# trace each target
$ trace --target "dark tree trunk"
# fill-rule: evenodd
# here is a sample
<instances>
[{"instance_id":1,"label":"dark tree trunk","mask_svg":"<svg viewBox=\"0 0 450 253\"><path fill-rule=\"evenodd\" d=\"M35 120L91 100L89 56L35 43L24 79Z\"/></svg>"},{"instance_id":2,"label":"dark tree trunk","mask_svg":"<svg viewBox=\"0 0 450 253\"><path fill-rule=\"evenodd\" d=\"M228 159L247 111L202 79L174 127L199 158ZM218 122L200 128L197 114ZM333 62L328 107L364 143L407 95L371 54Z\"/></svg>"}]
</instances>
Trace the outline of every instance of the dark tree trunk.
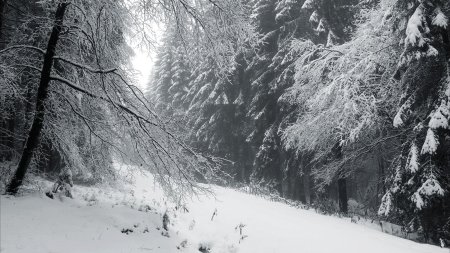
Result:
<instances>
[{"instance_id":1,"label":"dark tree trunk","mask_svg":"<svg viewBox=\"0 0 450 253\"><path fill-rule=\"evenodd\" d=\"M5 146L6 146L6 136L2 133L0 133L0 147ZM0 162L4 162L6 159L6 151L0 151ZM5 129L6 124L7 123L2 120L0 120L0 127L1 129Z\"/></svg>"},{"instance_id":2,"label":"dark tree trunk","mask_svg":"<svg viewBox=\"0 0 450 253\"><path fill-rule=\"evenodd\" d=\"M378 165L379 169L377 187L377 201L376 205L378 206L381 204L381 200L380 196L384 196L385 192L386 193L385 174L385 163L384 159L383 154L379 154L378 161Z\"/></svg>"},{"instance_id":3,"label":"dark tree trunk","mask_svg":"<svg viewBox=\"0 0 450 253\"><path fill-rule=\"evenodd\" d=\"M347 186L347 182L346 178L341 175L339 175L343 172L339 171L337 176L338 178L337 182L338 186L338 190L339 208L340 212L347 214L348 210L348 203ZM342 152L342 148L339 142L338 141L332 149L332 153L334 154L334 158L339 160L343 158Z\"/></svg>"},{"instance_id":4,"label":"dark tree trunk","mask_svg":"<svg viewBox=\"0 0 450 253\"><path fill-rule=\"evenodd\" d=\"M64 15L68 3L59 3L55 15L55 22L49 39L47 48L44 59L36 101L36 110L33 121L18 167L7 188L6 192L9 194L13 194L17 193L18 189L21 185L26 173L34 153L39 144L41 132L43 127L43 123L45 112L45 103L47 99L50 80L50 76L53 64L53 58L55 55L56 48L62 27Z\"/></svg>"},{"instance_id":5,"label":"dark tree trunk","mask_svg":"<svg viewBox=\"0 0 450 253\"><path fill-rule=\"evenodd\" d=\"M0 0L0 40L4 39L3 38L3 25L4 15L7 3L7 0Z\"/></svg>"},{"instance_id":6,"label":"dark tree trunk","mask_svg":"<svg viewBox=\"0 0 450 253\"><path fill-rule=\"evenodd\" d=\"M14 147L14 129L15 123L14 110L11 106L8 110L9 116L7 123L8 134L6 140L6 145L9 149L7 152L6 156L6 160L10 161L13 159Z\"/></svg>"},{"instance_id":7,"label":"dark tree trunk","mask_svg":"<svg viewBox=\"0 0 450 253\"><path fill-rule=\"evenodd\" d=\"M339 202L339 206L340 212L345 213L345 214L348 213L348 205L347 186L347 182L346 178L339 178L338 181L338 190Z\"/></svg>"},{"instance_id":8,"label":"dark tree trunk","mask_svg":"<svg viewBox=\"0 0 450 253\"><path fill-rule=\"evenodd\" d=\"M303 180L303 188L305 199L305 203L309 205L310 203L311 205L311 189L310 174L310 170L305 168L304 173L302 178Z\"/></svg>"},{"instance_id":9,"label":"dark tree trunk","mask_svg":"<svg viewBox=\"0 0 450 253\"><path fill-rule=\"evenodd\" d=\"M13 109L14 105L6 104L4 110L4 116L0 120L0 128L3 129L0 133L0 146L2 150L0 153L0 161L11 161L13 156L14 148L14 141L13 137L14 131L14 114Z\"/></svg>"},{"instance_id":10,"label":"dark tree trunk","mask_svg":"<svg viewBox=\"0 0 450 253\"><path fill-rule=\"evenodd\" d=\"M446 28L448 29L443 29L441 33L442 33L442 37L443 39L444 45L446 52L446 60L449 61L450 59L450 28Z\"/></svg>"},{"instance_id":11,"label":"dark tree trunk","mask_svg":"<svg viewBox=\"0 0 450 253\"><path fill-rule=\"evenodd\" d=\"M4 43L2 42L4 38L3 37L3 23L6 4L6 0L0 0L0 49L4 49L3 48ZM6 133L0 133L0 147L2 146L6 146L7 140L7 135L4 134ZM0 161L8 160L7 159L7 151L4 152L0 151ZM5 129L6 129L7 125L7 121L6 119L2 119L1 121L0 119L0 128Z\"/></svg>"}]
</instances>

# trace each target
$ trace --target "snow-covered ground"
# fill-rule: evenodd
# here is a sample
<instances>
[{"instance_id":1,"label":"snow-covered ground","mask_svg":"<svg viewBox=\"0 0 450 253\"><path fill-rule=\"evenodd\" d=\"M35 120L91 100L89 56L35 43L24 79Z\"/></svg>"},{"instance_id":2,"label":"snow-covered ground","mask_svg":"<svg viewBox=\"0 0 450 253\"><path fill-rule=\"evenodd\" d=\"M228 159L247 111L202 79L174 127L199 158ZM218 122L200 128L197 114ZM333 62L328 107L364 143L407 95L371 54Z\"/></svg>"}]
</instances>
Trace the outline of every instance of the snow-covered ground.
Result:
<instances>
[{"instance_id":1,"label":"snow-covered ground","mask_svg":"<svg viewBox=\"0 0 450 253\"><path fill-rule=\"evenodd\" d=\"M389 235L339 218L320 215L312 211L301 210L279 203L271 202L261 198L221 187L214 187L216 193L215 197L203 196L190 202L186 207L175 210L166 200L148 173L136 173L132 184L127 184L119 190L108 187L90 188L75 186L74 199L62 198L50 199L40 193L27 194L21 197L11 197L1 196L1 216L0 247L2 253L25 252L36 253L45 252L60 253L173 252L199 252L199 247L210 248L210 252L225 253L244 252L253 253L276 252L297 252L318 253L343 252L347 253L358 252L429 253L450 251L434 246L417 243ZM168 237L161 234L162 230L162 215L167 209L171 222ZM125 229L134 230L126 234L121 231Z\"/></svg>"}]
</instances>

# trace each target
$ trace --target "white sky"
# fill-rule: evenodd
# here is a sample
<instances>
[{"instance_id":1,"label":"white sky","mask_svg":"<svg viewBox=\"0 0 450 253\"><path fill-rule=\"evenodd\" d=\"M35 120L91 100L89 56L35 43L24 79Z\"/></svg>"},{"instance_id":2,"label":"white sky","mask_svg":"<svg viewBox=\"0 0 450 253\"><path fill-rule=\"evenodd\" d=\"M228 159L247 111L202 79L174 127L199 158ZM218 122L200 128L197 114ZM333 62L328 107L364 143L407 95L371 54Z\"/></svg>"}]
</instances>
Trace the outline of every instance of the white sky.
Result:
<instances>
[{"instance_id":1,"label":"white sky","mask_svg":"<svg viewBox=\"0 0 450 253\"><path fill-rule=\"evenodd\" d=\"M154 53L155 52L146 52L139 48L136 47L132 49L135 51L135 55L132 60L132 64L134 68L138 73L138 76L134 77L138 80L137 86L143 91L147 90L147 86L151 72L151 71L153 67L155 58Z\"/></svg>"},{"instance_id":2,"label":"white sky","mask_svg":"<svg viewBox=\"0 0 450 253\"><path fill-rule=\"evenodd\" d=\"M152 30L149 30L148 33L152 40L152 45L145 45L138 43L143 41L138 38L136 43L132 38L128 38L128 44L134 49L135 55L132 59L132 65L134 69L138 72L138 76L135 76L135 79L138 80L137 86L144 92L147 88L148 84L150 75L153 67L156 60L156 56L157 50L160 45L163 34L164 26L161 24L152 24Z\"/></svg>"}]
</instances>

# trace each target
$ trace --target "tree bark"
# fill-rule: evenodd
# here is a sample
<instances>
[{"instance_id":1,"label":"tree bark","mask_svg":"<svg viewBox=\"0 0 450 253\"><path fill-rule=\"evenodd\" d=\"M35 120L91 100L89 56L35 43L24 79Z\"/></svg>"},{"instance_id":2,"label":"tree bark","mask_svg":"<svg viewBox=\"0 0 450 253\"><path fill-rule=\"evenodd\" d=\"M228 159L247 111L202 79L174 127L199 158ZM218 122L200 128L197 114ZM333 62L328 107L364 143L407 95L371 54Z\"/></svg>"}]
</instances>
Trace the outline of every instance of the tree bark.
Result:
<instances>
[{"instance_id":1,"label":"tree bark","mask_svg":"<svg viewBox=\"0 0 450 253\"><path fill-rule=\"evenodd\" d=\"M9 149L6 154L6 160L11 161L12 161L14 152L14 128L15 124L14 109L11 107L7 109L8 111L9 117L7 121L7 124L8 134L6 138L6 145Z\"/></svg>"},{"instance_id":2,"label":"tree bark","mask_svg":"<svg viewBox=\"0 0 450 253\"><path fill-rule=\"evenodd\" d=\"M0 45L0 49L4 49L3 48L4 43L1 42L3 39L3 22L5 13L6 5L6 0L0 0ZM7 144L7 137L4 133L0 133L0 146L6 146ZM4 151L6 152L0 152L0 160L1 162L5 160L7 160L8 151ZM7 120L3 119L1 120L0 121L0 128L6 129L7 125Z\"/></svg>"},{"instance_id":3,"label":"tree bark","mask_svg":"<svg viewBox=\"0 0 450 253\"><path fill-rule=\"evenodd\" d=\"M347 186L347 182L346 178L338 174L342 174L339 171L337 176L338 178L337 182L338 186L339 211L345 214L349 213L348 212L348 203ZM332 153L334 154L334 158L337 159L342 159L343 155L342 154L342 148L339 142L338 141L332 149Z\"/></svg>"},{"instance_id":4,"label":"tree bark","mask_svg":"<svg viewBox=\"0 0 450 253\"><path fill-rule=\"evenodd\" d=\"M310 171L309 167L307 170L305 167L304 171L302 179L303 179L303 188L305 199L305 203L309 205L310 203L311 205L311 190L310 175Z\"/></svg>"},{"instance_id":5,"label":"tree bark","mask_svg":"<svg viewBox=\"0 0 450 253\"><path fill-rule=\"evenodd\" d=\"M0 40L3 39L3 23L5 12L6 7L7 3L7 0L0 0Z\"/></svg>"},{"instance_id":6,"label":"tree bark","mask_svg":"<svg viewBox=\"0 0 450 253\"><path fill-rule=\"evenodd\" d=\"M53 64L53 59L55 55L56 48L62 28L64 15L68 3L60 3L56 10L54 24L48 43L46 52L44 56L44 60L38 90L36 102L36 113L35 113L31 129L29 133L18 167L6 190L7 194L16 194L21 185L36 149L39 145L41 132L43 127L43 123L45 112L45 105L48 95L48 90L51 78L50 77Z\"/></svg>"},{"instance_id":7,"label":"tree bark","mask_svg":"<svg viewBox=\"0 0 450 253\"><path fill-rule=\"evenodd\" d=\"M385 175L385 163L384 159L383 154L379 153L378 162L379 171L378 175L377 186L377 202L377 206L380 206L381 202L381 198L378 196L384 196L385 192L386 194Z\"/></svg>"},{"instance_id":8,"label":"tree bark","mask_svg":"<svg viewBox=\"0 0 450 253\"><path fill-rule=\"evenodd\" d=\"M348 212L348 205L347 186L346 178L339 178L338 181L338 188L339 204L339 208L341 213L347 214Z\"/></svg>"}]
</instances>

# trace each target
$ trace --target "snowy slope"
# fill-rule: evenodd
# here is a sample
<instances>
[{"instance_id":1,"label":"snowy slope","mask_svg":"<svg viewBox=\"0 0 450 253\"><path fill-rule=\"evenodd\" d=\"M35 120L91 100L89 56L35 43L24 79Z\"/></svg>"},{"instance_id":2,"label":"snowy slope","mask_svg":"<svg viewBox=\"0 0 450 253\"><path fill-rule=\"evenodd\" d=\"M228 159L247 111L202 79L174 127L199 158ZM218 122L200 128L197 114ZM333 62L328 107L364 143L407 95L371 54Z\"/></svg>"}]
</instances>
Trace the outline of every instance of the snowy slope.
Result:
<instances>
[{"instance_id":1,"label":"snowy slope","mask_svg":"<svg viewBox=\"0 0 450 253\"><path fill-rule=\"evenodd\" d=\"M434 246L421 244L388 235L338 218L319 215L312 211L299 210L280 203L271 202L255 196L215 186L216 198L203 196L190 202L186 207L189 211L181 209L175 210L173 205L167 203L162 194L154 184L150 174L134 174L133 185L126 185L120 191L109 187L95 188L76 187L74 191L75 199L59 198L52 200L41 194L36 193L14 198L1 196L1 253L22 252L88 253L145 252L198 252L199 247L210 248L212 252L232 253L237 252L259 253L270 252L327 252L363 252L428 253L449 251ZM162 213L168 210L171 221L169 237L161 235ZM133 233L125 234L120 231L127 228L132 229ZM144 205L148 205L153 209L145 213ZM240 235L239 224L245 225ZM212 214L217 211L211 222Z\"/></svg>"},{"instance_id":2,"label":"snowy slope","mask_svg":"<svg viewBox=\"0 0 450 253\"><path fill-rule=\"evenodd\" d=\"M382 252L403 253L424 253L443 252L448 253L450 249L443 249L431 245L421 244L408 240L392 236L373 229L352 223L346 220L335 217L324 216L308 210L300 210L281 203L270 202L264 199L228 189L216 187L217 200L205 198L201 201L196 201L190 205L190 211L196 218L196 226L191 236L197 238L203 238L206 243L210 242L213 250L216 245L221 249L227 240L229 244L234 243L240 252L290 252L327 253L334 252L357 253L378 253ZM243 234L248 236L239 244L238 233L234 229L240 222L246 225L243 229ZM217 215L211 223L211 215L217 207ZM185 227L188 220L183 220Z\"/></svg>"},{"instance_id":3,"label":"snowy slope","mask_svg":"<svg viewBox=\"0 0 450 253\"><path fill-rule=\"evenodd\" d=\"M45 252L60 253L114 253L122 252L126 253L137 252L177 252L176 248L182 240L173 233L168 237L161 235L162 217L160 209L161 195L153 195L148 194L150 187L141 190L139 194L135 195L133 187L127 185L120 191L105 186L101 188L74 187L74 199L59 196L52 200L41 193L27 194L21 197L1 196L1 216L0 248L2 253L16 252L37 253ZM50 183L42 181L46 188L50 188ZM126 234L121 231L125 229L134 230ZM146 205L151 206L151 210L147 209Z\"/></svg>"},{"instance_id":4,"label":"snowy slope","mask_svg":"<svg viewBox=\"0 0 450 253\"><path fill-rule=\"evenodd\" d=\"M177 238L168 238L160 235L160 231L154 228L159 225L159 215L139 212L128 207L120 206L114 207L104 204L97 206L88 206L77 201L64 200L64 202L52 200L44 196L37 195L14 199L9 199L2 196L1 203L1 252L27 252L31 253L56 252L72 253L81 252L109 253L114 252L144 252L149 249L155 252L173 252L173 246L177 243ZM120 232L124 228L129 228L135 231L128 235ZM148 227L149 233L142 233Z\"/></svg>"}]
</instances>

